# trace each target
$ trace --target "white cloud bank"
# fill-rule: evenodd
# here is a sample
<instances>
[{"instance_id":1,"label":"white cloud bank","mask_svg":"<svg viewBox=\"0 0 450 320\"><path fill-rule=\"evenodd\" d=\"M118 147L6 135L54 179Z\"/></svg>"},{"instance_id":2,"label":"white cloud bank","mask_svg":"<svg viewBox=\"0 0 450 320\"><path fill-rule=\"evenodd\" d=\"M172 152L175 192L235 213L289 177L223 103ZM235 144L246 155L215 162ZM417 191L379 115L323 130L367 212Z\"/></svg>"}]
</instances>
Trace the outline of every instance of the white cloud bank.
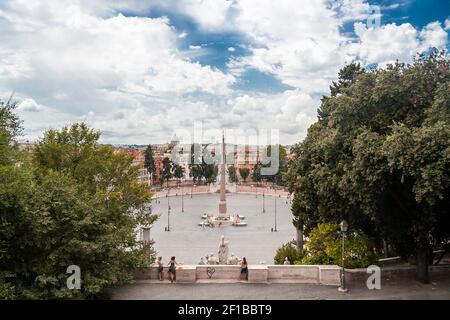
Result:
<instances>
[{"instance_id":1,"label":"white cloud bank","mask_svg":"<svg viewBox=\"0 0 450 320\"><path fill-rule=\"evenodd\" d=\"M373 14L366 0L305 0L300 3L295 0L271 1L267 0L211 1L189 0L182 1L166 0L145 1L67 0L56 1L14 0L0 4L0 96L7 97L13 90L22 101L18 111L25 122L27 137L34 138L50 127L60 126L68 122L83 120L103 131L105 142L142 143L166 141L177 128L192 128L194 121L202 121L208 126L241 128L280 129L282 143L295 143L305 136L307 127L315 120L320 94L326 93L330 82L336 78L338 70L345 64L356 60L363 64L376 63L382 65L398 60L409 62L415 53L431 46L444 49L448 43L449 22L432 22L419 31L409 23L381 25L375 28L367 27L362 21ZM190 17L204 33L236 32L249 40L245 47L251 52L249 56L233 58L228 64L228 72L187 59L204 50L194 44L185 52L179 49L179 42L187 39L188 31L175 29L167 17L153 18L123 16L120 11L143 14L156 8L164 9ZM239 76L250 67L273 76L296 89L274 94L264 94L231 89ZM341 25L354 21L354 38L342 33ZM234 47L228 47L228 51L234 53Z\"/></svg>"}]
</instances>

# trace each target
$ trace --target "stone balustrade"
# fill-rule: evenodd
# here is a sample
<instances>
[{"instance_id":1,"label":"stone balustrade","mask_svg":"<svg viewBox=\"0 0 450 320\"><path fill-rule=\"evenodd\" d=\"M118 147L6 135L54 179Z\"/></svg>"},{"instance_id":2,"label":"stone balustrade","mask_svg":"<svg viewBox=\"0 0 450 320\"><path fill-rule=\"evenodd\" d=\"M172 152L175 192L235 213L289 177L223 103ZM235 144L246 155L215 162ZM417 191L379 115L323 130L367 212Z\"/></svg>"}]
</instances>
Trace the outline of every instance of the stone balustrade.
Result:
<instances>
[{"instance_id":1,"label":"stone balustrade","mask_svg":"<svg viewBox=\"0 0 450 320\"><path fill-rule=\"evenodd\" d=\"M248 270L248 283L309 283L338 286L340 283L340 267L333 265L326 266L312 265L249 265ZM197 282L240 282L240 266L234 265L182 265L177 267L176 277L178 282L192 283ZM158 272L157 267L150 267L135 272L135 280L158 280ZM164 278L167 282L167 273L168 269L164 267Z\"/></svg>"}]
</instances>

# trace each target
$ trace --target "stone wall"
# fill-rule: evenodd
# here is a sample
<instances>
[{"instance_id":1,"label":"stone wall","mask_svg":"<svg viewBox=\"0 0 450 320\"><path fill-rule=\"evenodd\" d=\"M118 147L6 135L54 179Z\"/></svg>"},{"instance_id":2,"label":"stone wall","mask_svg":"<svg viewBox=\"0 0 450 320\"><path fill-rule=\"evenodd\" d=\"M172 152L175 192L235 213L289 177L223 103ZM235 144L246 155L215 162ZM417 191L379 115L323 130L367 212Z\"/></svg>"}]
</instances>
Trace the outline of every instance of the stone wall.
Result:
<instances>
[{"instance_id":1,"label":"stone wall","mask_svg":"<svg viewBox=\"0 0 450 320\"><path fill-rule=\"evenodd\" d=\"M332 265L331 266L305 265L249 265L248 276L248 282L255 283L310 283L328 285L339 285L340 277L340 267ZM185 282L189 283L196 282L236 282L240 281L240 266L218 265L211 266L205 265L182 265L177 268L177 282ZM135 276L135 280L158 280L158 274L157 267L150 267L142 270L136 271ZM168 268L164 267L164 279L167 280L167 274Z\"/></svg>"},{"instance_id":2,"label":"stone wall","mask_svg":"<svg viewBox=\"0 0 450 320\"><path fill-rule=\"evenodd\" d=\"M416 266L408 265L403 266L389 266L381 268L381 277L382 281L391 280L397 280L414 279L416 275ZM365 283L370 275L364 267L360 269L345 269L345 276L346 282L351 283ZM431 279L435 278L439 278L443 277L450 278L450 264L443 264L441 265L435 265L429 266L429 274Z\"/></svg>"}]
</instances>

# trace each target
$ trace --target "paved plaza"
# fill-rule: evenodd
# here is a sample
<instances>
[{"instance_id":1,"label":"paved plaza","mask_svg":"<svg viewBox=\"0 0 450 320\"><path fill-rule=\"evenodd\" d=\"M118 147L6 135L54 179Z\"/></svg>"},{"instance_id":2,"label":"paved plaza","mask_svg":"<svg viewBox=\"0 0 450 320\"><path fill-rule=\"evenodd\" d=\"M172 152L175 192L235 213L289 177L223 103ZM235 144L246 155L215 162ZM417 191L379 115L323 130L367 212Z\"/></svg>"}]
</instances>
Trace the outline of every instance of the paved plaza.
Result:
<instances>
[{"instance_id":1,"label":"paved plaza","mask_svg":"<svg viewBox=\"0 0 450 320\"><path fill-rule=\"evenodd\" d=\"M214 300L218 299L233 300L289 300L308 299L312 300L323 299L367 299L371 300L388 299L399 299L403 300L416 299L441 299L450 300L450 279L433 280L430 284L422 284L413 280L398 282L388 282L382 283L381 290L368 290L363 284L349 286L350 292L345 294L338 292L336 287L310 284L272 284L226 283L222 284L214 283L176 284L162 283L147 283L143 281L137 283L126 285L111 291L111 299L143 299L166 300Z\"/></svg>"},{"instance_id":2,"label":"paved plaza","mask_svg":"<svg viewBox=\"0 0 450 320\"><path fill-rule=\"evenodd\" d=\"M181 212L181 196L170 196L169 201L171 209L170 218L170 232L164 231L168 224L167 204L168 198L164 197L153 201L153 213L162 214L151 230L151 236L155 241L155 248L166 262L172 255L176 256L178 261L187 264L197 264L201 257L212 252L216 257L221 235L230 241L230 252L240 257L245 256L250 264L258 264L262 262L266 264L273 264L273 260L276 250L281 244L294 239L295 235L295 230L292 224L292 217L289 204L286 198L280 197L276 199L277 205L277 232L270 232L275 225L275 196L265 196L265 205L266 213L262 213L263 204L262 195L249 194L227 193L228 214L237 213L244 216L248 226L244 227L223 226L214 228L198 226L202 214L207 213L218 214L219 194L194 194L192 199L189 194L184 196L184 213Z\"/></svg>"}]
</instances>

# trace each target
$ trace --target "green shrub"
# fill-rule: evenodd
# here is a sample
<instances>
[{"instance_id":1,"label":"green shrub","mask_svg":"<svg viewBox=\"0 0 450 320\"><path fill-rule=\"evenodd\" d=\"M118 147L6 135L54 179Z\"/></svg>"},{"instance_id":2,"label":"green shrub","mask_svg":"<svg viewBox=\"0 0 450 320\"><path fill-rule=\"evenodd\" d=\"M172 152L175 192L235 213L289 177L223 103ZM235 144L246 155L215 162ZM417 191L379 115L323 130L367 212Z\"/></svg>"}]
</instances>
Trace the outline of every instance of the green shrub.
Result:
<instances>
[{"instance_id":1,"label":"green shrub","mask_svg":"<svg viewBox=\"0 0 450 320\"><path fill-rule=\"evenodd\" d=\"M372 248L373 241L367 236L363 234L352 233L348 235L345 239L344 260L345 258L344 264L346 268L364 268L376 263L377 257L373 251ZM327 248L327 255L335 262L333 263L342 266L342 258L341 253L342 243L340 239L328 247Z\"/></svg>"},{"instance_id":2,"label":"green shrub","mask_svg":"<svg viewBox=\"0 0 450 320\"><path fill-rule=\"evenodd\" d=\"M303 250L300 249L288 242L288 243L283 244L282 246L277 249L276 254L274 258L275 264L279 264L279 265L284 263L286 256L292 265L293 264L297 261L301 260L303 257Z\"/></svg>"},{"instance_id":3,"label":"green shrub","mask_svg":"<svg viewBox=\"0 0 450 320\"><path fill-rule=\"evenodd\" d=\"M341 248L342 242L339 231L339 224L321 223L309 233L309 240L306 244L306 251L302 259L299 259L295 264L335 264L342 265ZM354 232L348 234L345 240L345 268L363 268L375 263L377 258L372 249L373 242L368 236Z\"/></svg>"}]
</instances>

